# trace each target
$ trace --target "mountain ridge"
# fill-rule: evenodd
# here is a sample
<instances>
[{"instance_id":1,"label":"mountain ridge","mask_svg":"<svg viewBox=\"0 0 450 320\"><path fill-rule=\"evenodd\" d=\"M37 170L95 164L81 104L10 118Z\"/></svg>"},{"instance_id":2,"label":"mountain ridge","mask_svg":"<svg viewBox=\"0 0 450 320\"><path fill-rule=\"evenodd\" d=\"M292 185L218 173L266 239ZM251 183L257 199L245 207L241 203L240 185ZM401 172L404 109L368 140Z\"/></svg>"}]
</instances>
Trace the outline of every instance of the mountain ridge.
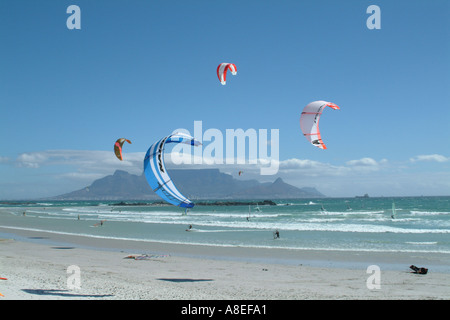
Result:
<instances>
[{"instance_id":1,"label":"mountain ridge","mask_svg":"<svg viewBox=\"0 0 450 320\"><path fill-rule=\"evenodd\" d=\"M279 199L302 198L321 198L325 196L314 188L308 187L302 188L298 188L284 182L281 178L277 178L273 183L268 182L262 183L255 180L239 180L232 177L231 175L221 172L217 169L175 169L171 171L171 177L180 192L191 200L200 199ZM91 185L78 190L53 197L47 198L51 200L160 200L148 184L144 175L134 175L122 170L116 170L113 175L109 175L94 181Z\"/></svg>"}]
</instances>

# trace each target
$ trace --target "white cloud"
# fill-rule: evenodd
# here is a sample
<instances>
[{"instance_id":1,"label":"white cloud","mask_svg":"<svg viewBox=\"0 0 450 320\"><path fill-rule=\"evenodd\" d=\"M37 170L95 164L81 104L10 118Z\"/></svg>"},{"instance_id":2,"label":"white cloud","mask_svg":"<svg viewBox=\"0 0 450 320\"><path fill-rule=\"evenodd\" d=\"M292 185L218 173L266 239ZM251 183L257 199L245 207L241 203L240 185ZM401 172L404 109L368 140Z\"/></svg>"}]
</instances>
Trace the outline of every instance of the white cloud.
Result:
<instances>
[{"instance_id":1,"label":"white cloud","mask_svg":"<svg viewBox=\"0 0 450 320\"><path fill-rule=\"evenodd\" d=\"M293 158L281 161L280 160L279 169L280 174L285 174L307 176L313 177L322 176L339 176L343 174L347 171L347 168L317 161L314 160Z\"/></svg>"},{"instance_id":2,"label":"white cloud","mask_svg":"<svg viewBox=\"0 0 450 320\"><path fill-rule=\"evenodd\" d=\"M363 159L353 160L348 161L345 163L349 166L362 167L378 167L379 165L377 161L371 158L361 158Z\"/></svg>"},{"instance_id":3,"label":"white cloud","mask_svg":"<svg viewBox=\"0 0 450 320\"><path fill-rule=\"evenodd\" d=\"M444 162L450 161L450 158L442 155L436 154L432 154L430 155L420 155L410 158L411 163L412 162L427 161Z\"/></svg>"},{"instance_id":4,"label":"white cloud","mask_svg":"<svg viewBox=\"0 0 450 320\"><path fill-rule=\"evenodd\" d=\"M204 159L194 155L185 159L187 163L177 165L169 152L165 154L166 165L169 170L188 168L192 169L215 168L222 172L232 174L235 178L248 180L255 179L264 182L272 182L280 176L286 182L299 187L315 187L323 193L329 196L353 196L368 193L372 196L383 195L450 194L450 183L444 182L440 178L449 175L442 172L437 172L436 164L429 168L424 168L420 173L412 170L411 163L418 161L436 161L443 163L450 159L440 155L422 155L400 162L390 162L386 159L377 160L369 157L351 160L339 164L316 161L316 160L292 158L276 162L279 167L278 174L271 176L261 176L260 168L269 165L262 158L255 164L248 164L248 158L246 164L237 164L237 159L228 164L224 159L224 164L214 163L214 158ZM53 186L53 192L48 191L48 196L63 193L60 189L64 187L64 192L69 192L89 185L95 180L114 173L118 169L126 171L132 174L142 175L144 152L126 153L123 161L118 160L112 151L66 150L48 150L42 151L22 153L13 161L5 157L1 157L0 161L14 164L16 168L27 168L27 176L31 176L29 170L33 170L33 177L45 176L47 186ZM241 176L237 175L241 170L245 173ZM34 181L30 188L35 186Z\"/></svg>"},{"instance_id":5,"label":"white cloud","mask_svg":"<svg viewBox=\"0 0 450 320\"><path fill-rule=\"evenodd\" d=\"M385 159L378 161L371 158L365 158L347 161L344 165L337 165L306 159L291 158L286 160L269 160L276 163L279 169L276 175L279 176L303 177L307 176L312 177L335 177L356 174L361 174L361 171L372 171L379 170L383 165L389 162ZM166 166L169 168L193 168L197 169L204 168L217 168L223 171L239 173L239 170L246 170L246 178L250 173L253 178L260 179L260 168L269 166L269 161L264 159L258 159L257 164L249 164L248 161L244 164L238 164L236 159L228 159L221 164L215 163L213 159L204 159L194 156L173 154L173 159L167 152L166 155ZM176 160L173 162L170 160Z\"/></svg>"},{"instance_id":6,"label":"white cloud","mask_svg":"<svg viewBox=\"0 0 450 320\"><path fill-rule=\"evenodd\" d=\"M16 165L20 167L37 168L39 168L48 158L48 157L45 152L33 152L31 153L23 153L18 156L16 160Z\"/></svg>"},{"instance_id":7,"label":"white cloud","mask_svg":"<svg viewBox=\"0 0 450 320\"><path fill-rule=\"evenodd\" d=\"M301 159L293 158L291 159L285 160L280 162L280 168L285 169L314 169L319 167L323 167L324 164L317 161L310 160L306 159Z\"/></svg>"},{"instance_id":8,"label":"white cloud","mask_svg":"<svg viewBox=\"0 0 450 320\"><path fill-rule=\"evenodd\" d=\"M121 161L116 158L113 152L107 151L77 150L48 150L42 151L23 153L18 156L15 162L16 167L39 168L47 166L69 166L74 168L79 178L83 173L87 178L91 173L102 174L109 174L118 169L127 170L131 172L140 174L142 171L142 160L145 153L131 153L127 154L125 160ZM74 178L77 175L73 174Z\"/></svg>"}]
</instances>

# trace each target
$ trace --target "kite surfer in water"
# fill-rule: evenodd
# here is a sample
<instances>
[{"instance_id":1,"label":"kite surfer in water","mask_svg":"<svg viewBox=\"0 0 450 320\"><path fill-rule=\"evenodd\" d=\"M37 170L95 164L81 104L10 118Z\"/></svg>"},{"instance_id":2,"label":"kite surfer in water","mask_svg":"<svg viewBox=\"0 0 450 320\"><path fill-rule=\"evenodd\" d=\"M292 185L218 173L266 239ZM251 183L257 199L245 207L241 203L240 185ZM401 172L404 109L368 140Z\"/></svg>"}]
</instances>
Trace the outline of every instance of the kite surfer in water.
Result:
<instances>
[{"instance_id":1,"label":"kite surfer in water","mask_svg":"<svg viewBox=\"0 0 450 320\"><path fill-rule=\"evenodd\" d=\"M273 233L274 239L276 239L280 238L279 231L277 230Z\"/></svg>"},{"instance_id":2,"label":"kite surfer in water","mask_svg":"<svg viewBox=\"0 0 450 320\"><path fill-rule=\"evenodd\" d=\"M103 226L103 223L107 220L101 220L100 222L93 225L94 227Z\"/></svg>"}]
</instances>

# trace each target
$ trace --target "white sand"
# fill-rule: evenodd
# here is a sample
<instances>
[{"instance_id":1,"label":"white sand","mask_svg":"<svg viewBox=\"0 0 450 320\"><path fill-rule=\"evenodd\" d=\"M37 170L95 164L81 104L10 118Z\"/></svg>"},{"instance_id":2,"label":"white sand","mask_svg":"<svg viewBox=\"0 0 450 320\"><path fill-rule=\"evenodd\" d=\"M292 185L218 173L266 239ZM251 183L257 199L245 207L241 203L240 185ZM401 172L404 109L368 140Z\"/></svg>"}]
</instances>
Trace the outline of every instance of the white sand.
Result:
<instances>
[{"instance_id":1,"label":"white sand","mask_svg":"<svg viewBox=\"0 0 450 320\"><path fill-rule=\"evenodd\" d=\"M409 264L416 262L418 266L427 261L447 263L448 257L431 256L415 257L396 254L381 254L358 253L275 250L253 250L241 248L226 248L174 245L128 241L103 240L81 237L58 236L53 234L22 231L21 236L34 237L34 242L0 239L0 277L7 277L6 281L0 280L0 300L59 299L107 299L222 300L329 299L450 299L450 274L430 271L426 276L410 273ZM367 266L378 263L382 265L390 261L406 265L403 270L380 270L380 289L368 289L366 282L370 274L366 273ZM80 289L69 289L67 269L71 264L80 267ZM128 255L155 252L155 257L148 260L123 259ZM354 264L354 268L335 268L345 262L350 266ZM67 245L54 245L48 241L64 241ZM90 244L104 249L86 248ZM0 232L12 232L7 230L0 227ZM105 250L105 248L120 248L115 250ZM304 261L301 265L292 261ZM281 264L276 261L291 262Z\"/></svg>"}]
</instances>

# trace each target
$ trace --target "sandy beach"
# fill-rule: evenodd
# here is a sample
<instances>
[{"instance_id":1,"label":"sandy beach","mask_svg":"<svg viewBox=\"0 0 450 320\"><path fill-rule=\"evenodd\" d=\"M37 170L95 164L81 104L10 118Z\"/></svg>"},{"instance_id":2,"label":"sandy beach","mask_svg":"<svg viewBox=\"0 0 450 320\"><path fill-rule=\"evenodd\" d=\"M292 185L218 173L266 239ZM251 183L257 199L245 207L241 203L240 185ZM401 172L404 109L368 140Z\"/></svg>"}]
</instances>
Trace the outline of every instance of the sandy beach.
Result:
<instances>
[{"instance_id":1,"label":"sandy beach","mask_svg":"<svg viewBox=\"0 0 450 320\"><path fill-rule=\"evenodd\" d=\"M432 255L412 256L405 253L385 253L260 249L232 247L214 247L100 239L21 230L13 230L0 227L0 232L11 234L11 237L3 237L0 241L0 276L8 279L0 281L1 300L53 300L70 299L109 300L113 299L126 300L268 300L355 299L359 300L394 299L450 299L450 278L448 273L434 272L431 267L427 275L412 274L408 266L412 264L419 266L448 265L449 255ZM379 289L367 287L368 278L375 274L366 272L369 265L380 265ZM140 260L126 258L130 256L146 254L146 259ZM68 266L78 267L79 283L73 279L77 273Z\"/></svg>"}]
</instances>

